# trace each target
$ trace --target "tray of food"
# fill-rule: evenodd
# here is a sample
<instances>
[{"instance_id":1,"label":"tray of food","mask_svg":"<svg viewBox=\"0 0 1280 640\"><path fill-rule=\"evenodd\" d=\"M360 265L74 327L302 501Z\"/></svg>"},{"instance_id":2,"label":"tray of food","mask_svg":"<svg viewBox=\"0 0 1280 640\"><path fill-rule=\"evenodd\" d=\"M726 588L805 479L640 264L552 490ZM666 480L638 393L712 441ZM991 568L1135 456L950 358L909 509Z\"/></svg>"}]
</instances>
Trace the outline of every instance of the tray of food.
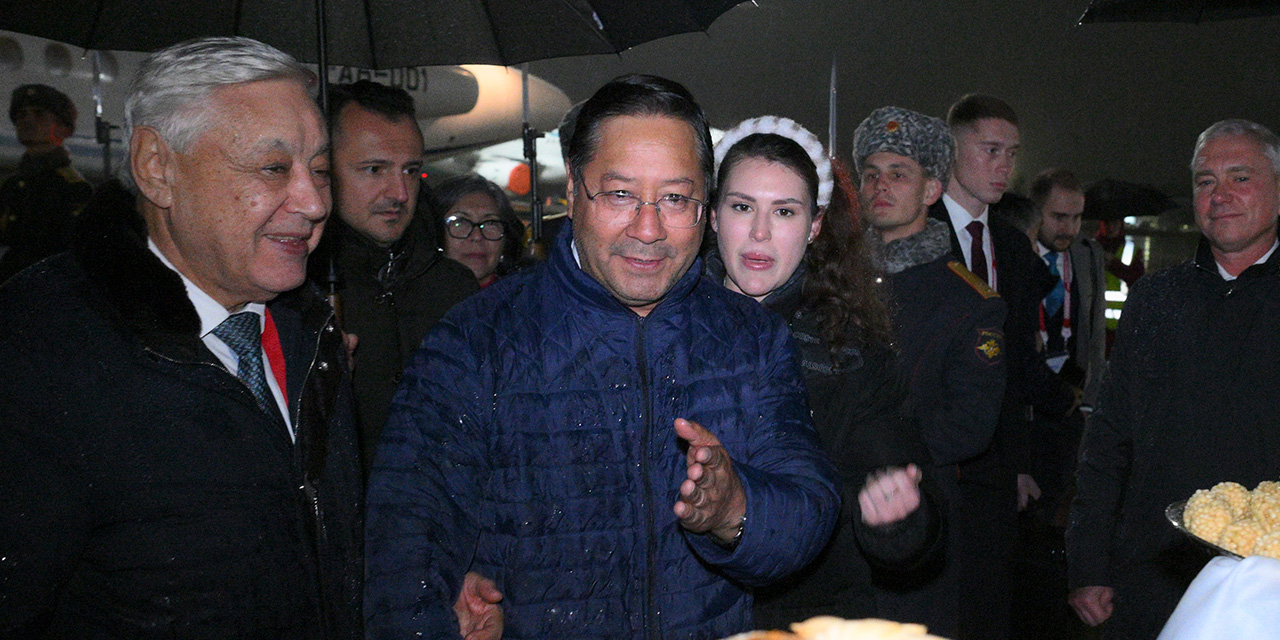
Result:
<instances>
[{"instance_id":1,"label":"tray of food","mask_svg":"<svg viewBox=\"0 0 1280 640\"><path fill-rule=\"evenodd\" d=\"M1238 558L1251 555L1262 555L1280 559L1280 482L1263 481L1252 491L1235 482L1222 482L1207 490L1198 490L1186 500L1173 503L1166 508L1166 518L1177 528L1193 540L1222 555Z\"/></svg>"},{"instance_id":2,"label":"tray of food","mask_svg":"<svg viewBox=\"0 0 1280 640\"><path fill-rule=\"evenodd\" d=\"M831 616L819 616L800 622L791 624L791 632L777 631L754 631L732 636L724 640L946 640L937 636L928 634L926 627L918 624L912 624L876 619L848 620Z\"/></svg>"}]
</instances>

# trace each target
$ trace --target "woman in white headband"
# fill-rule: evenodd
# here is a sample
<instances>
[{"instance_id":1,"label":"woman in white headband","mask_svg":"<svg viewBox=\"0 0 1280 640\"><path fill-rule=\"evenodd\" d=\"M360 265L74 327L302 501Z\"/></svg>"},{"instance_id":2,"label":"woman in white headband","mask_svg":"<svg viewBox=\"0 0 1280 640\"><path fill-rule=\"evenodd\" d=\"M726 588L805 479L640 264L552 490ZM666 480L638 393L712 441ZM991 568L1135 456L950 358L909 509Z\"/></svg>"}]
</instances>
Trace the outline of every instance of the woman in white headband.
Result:
<instances>
[{"instance_id":1,"label":"woman in white headband","mask_svg":"<svg viewBox=\"0 0 1280 640\"><path fill-rule=\"evenodd\" d=\"M936 560L942 548L941 512L929 493L920 491L921 471L915 462L927 459L917 428L905 411L906 388L899 380L890 337L890 318L875 281L875 274L863 245L852 187L841 187L833 177L832 165L816 137L791 120L769 116L746 121L725 134L715 151L718 170L711 220L717 243L707 261L708 274L722 279L726 287L752 297L786 319L797 341L818 436L844 479L844 512L832 541L815 562L781 584L756 592L756 627L787 628L787 624L823 614L849 618L877 616L871 569L918 570Z\"/></svg>"}]
</instances>

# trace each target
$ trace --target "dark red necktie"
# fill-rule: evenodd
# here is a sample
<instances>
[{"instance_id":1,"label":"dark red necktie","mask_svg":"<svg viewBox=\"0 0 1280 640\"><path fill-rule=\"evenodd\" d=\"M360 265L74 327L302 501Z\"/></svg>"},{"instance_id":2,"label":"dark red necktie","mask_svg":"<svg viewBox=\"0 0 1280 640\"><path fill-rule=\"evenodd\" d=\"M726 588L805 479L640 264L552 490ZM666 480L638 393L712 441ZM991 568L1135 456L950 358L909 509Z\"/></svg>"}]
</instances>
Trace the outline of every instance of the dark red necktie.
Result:
<instances>
[{"instance_id":1,"label":"dark red necktie","mask_svg":"<svg viewBox=\"0 0 1280 640\"><path fill-rule=\"evenodd\" d=\"M983 239L984 225L979 220L974 220L965 227L972 237L971 246L971 263L970 270L985 282L989 282L987 262L983 246Z\"/></svg>"}]
</instances>

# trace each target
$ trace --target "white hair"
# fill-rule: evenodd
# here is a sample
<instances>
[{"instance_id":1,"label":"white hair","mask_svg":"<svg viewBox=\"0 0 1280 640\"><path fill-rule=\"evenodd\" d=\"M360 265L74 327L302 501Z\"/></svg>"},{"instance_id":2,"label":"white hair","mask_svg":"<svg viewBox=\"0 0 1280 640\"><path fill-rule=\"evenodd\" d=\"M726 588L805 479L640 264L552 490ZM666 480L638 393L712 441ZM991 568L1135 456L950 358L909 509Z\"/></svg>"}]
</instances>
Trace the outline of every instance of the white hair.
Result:
<instances>
[{"instance_id":1,"label":"white hair","mask_svg":"<svg viewBox=\"0 0 1280 640\"><path fill-rule=\"evenodd\" d=\"M191 40L157 51L144 60L132 82L125 106L123 137L127 146L136 127L145 126L156 130L162 139L178 152L185 152L212 122L209 95L222 86L276 79L295 80L309 90L315 83L315 75L290 55L256 40L240 37L211 37ZM132 185L126 160L122 177L126 183Z\"/></svg>"},{"instance_id":2,"label":"white hair","mask_svg":"<svg viewBox=\"0 0 1280 640\"><path fill-rule=\"evenodd\" d=\"M1225 136L1240 135L1247 136L1262 146L1264 153L1271 163L1274 175L1280 178L1280 139L1268 128L1260 124L1245 119L1228 119L1214 123L1200 134L1195 145L1191 162L1191 169L1194 173L1197 169L1196 164L1204 145L1211 140Z\"/></svg>"}]
</instances>

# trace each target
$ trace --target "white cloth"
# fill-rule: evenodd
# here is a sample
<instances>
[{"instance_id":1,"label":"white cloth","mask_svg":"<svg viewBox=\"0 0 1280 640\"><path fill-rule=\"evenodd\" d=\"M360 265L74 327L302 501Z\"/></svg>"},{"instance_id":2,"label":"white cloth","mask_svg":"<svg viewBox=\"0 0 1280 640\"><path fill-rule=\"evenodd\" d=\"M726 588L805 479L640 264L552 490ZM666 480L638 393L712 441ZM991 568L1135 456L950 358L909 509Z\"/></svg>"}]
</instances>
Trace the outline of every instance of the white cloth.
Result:
<instances>
[{"instance_id":1,"label":"white cloth","mask_svg":"<svg viewBox=\"0 0 1280 640\"><path fill-rule=\"evenodd\" d=\"M1251 556L1242 560L1221 556L1210 561L1191 584L1159 636L1158 640L1206 640L1215 638L1237 640L1271 640L1280 637L1280 560L1259 556Z\"/></svg>"},{"instance_id":2,"label":"white cloth","mask_svg":"<svg viewBox=\"0 0 1280 640\"><path fill-rule=\"evenodd\" d=\"M232 375L238 375L238 357L233 350L214 334L213 330L231 315L225 308L197 286L176 268L159 249L152 239L148 238L148 247L160 260L165 266L179 275L189 298L196 310L201 322L200 338ZM273 372L270 360L264 351L262 359L267 384L275 400L290 435L296 441L292 420L284 395ZM249 303L240 310L252 312L260 317L260 327L265 321L265 305L260 303Z\"/></svg>"},{"instance_id":3,"label":"white cloth","mask_svg":"<svg viewBox=\"0 0 1280 640\"><path fill-rule=\"evenodd\" d=\"M979 221L983 226L984 231L982 241L987 265L988 283L991 288L997 290L997 275L994 246L990 230L989 207L985 205L980 215L974 216L959 203L944 192L942 199L948 213L952 227L961 248L966 266L972 266L972 236L967 229L967 225L974 220Z\"/></svg>"}]
</instances>

